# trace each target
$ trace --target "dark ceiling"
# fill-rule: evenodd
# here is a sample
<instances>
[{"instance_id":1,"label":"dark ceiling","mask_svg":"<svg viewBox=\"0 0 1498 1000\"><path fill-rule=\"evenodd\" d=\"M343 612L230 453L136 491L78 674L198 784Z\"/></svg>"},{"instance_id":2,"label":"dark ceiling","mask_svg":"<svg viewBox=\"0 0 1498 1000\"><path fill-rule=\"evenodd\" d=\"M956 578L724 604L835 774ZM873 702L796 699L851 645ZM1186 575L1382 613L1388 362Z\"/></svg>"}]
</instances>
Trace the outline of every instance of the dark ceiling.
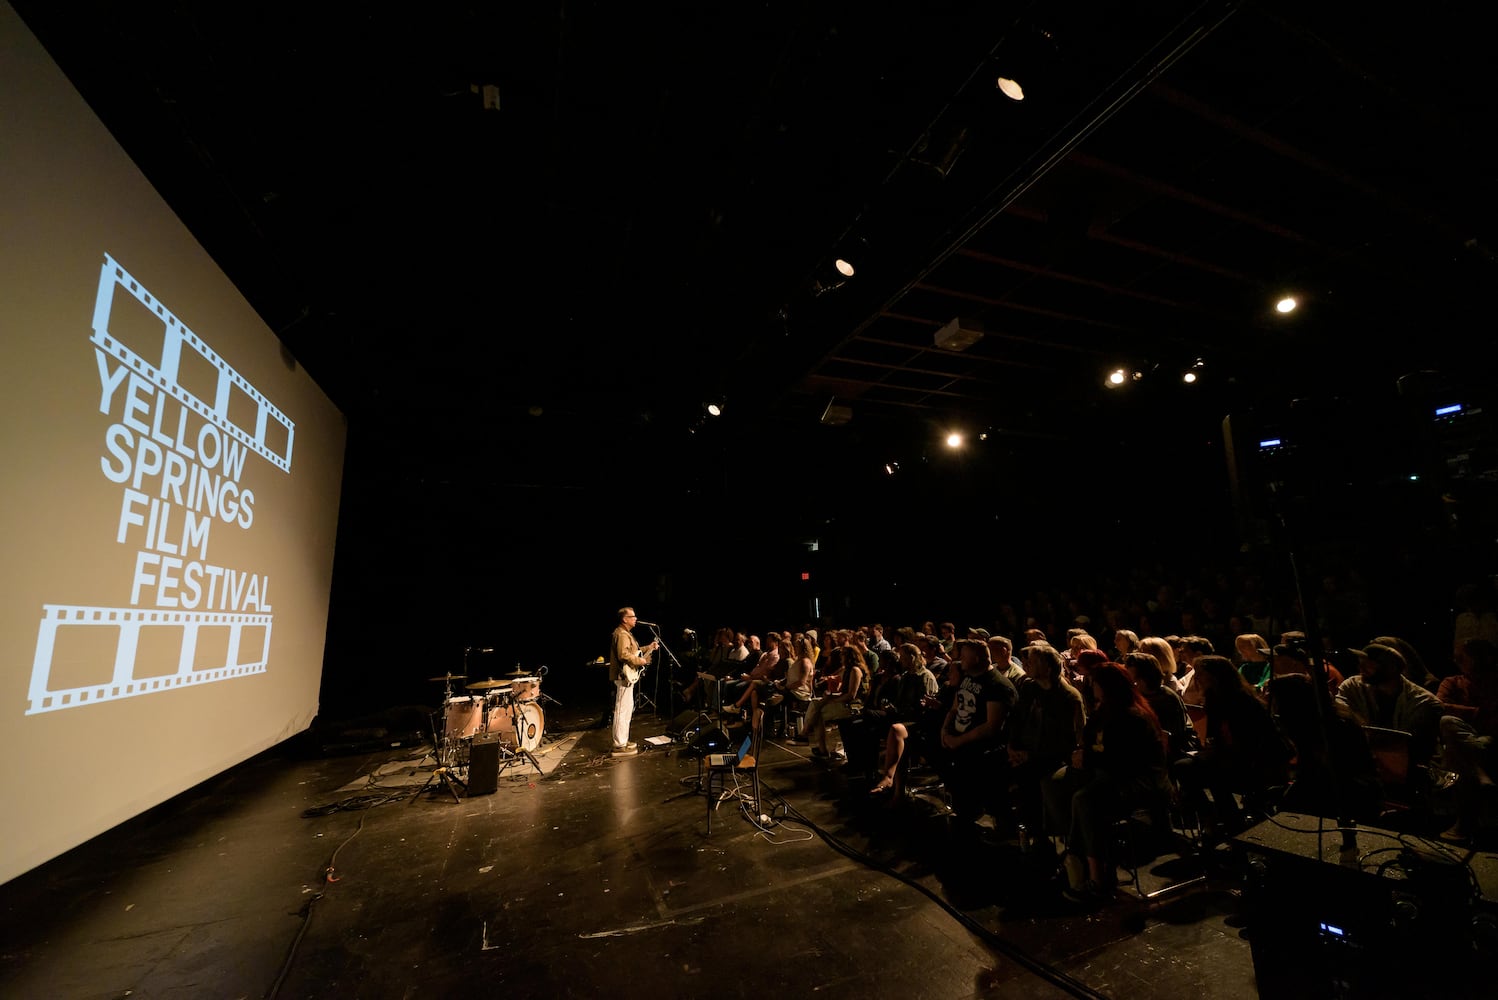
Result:
<instances>
[{"instance_id":1,"label":"dark ceiling","mask_svg":"<svg viewBox=\"0 0 1498 1000\"><path fill-rule=\"evenodd\" d=\"M622 454L674 462L709 444L732 451L851 443L894 457L949 426L1057 448L1159 427L1215 428L1224 414L1313 392L1392 392L1397 377L1424 368L1455 384L1491 382L1497 111L1484 34L1477 26L1370 7L1353 17L1305 4L1080 3L493 3L25 3L15 5L154 183L361 432L424 446L404 474L530 485L594 485ZM983 338L962 353L936 348L934 334L954 318L982 328ZM1103 375L1119 365L1144 377L1110 393ZM858 271L831 288L829 262L842 253ZM853 414L844 429L818 423L833 400ZM702 417L701 402L721 392L729 404L718 422ZM1023 104L995 89L1004 72L1026 86ZM1302 301L1289 317L1272 309L1283 293ZM1201 381L1186 388L1179 373L1200 360Z\"/></svg>"}]
</instances>

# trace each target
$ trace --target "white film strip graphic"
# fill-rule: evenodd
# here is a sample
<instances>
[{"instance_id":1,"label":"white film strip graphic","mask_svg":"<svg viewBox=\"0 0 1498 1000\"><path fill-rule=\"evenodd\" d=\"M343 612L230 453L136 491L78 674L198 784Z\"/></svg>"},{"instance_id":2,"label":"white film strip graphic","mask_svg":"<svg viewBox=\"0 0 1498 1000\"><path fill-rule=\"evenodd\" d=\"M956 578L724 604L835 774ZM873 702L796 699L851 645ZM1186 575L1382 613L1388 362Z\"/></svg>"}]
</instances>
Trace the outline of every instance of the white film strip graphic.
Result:
<instances>
[{"instance_id":1,"label":"white film strip graphic","mask_svg":"<svg viewBox=\"0 0 1498 1000\"><path fill-rule=\"evenodd\" d=\"M124 362L132 371L166 391L181 403L284 472L290 471L295 424L287 417L152 295L110 255L106 254L101 271L94 315L92 342L102 350ZM162 322L164 330L162 353L158 365L142 358L110 333L109 323L115 290L122 286ZM218 372L215 398L210 405L176 383L184 344L202 356ZM251 434L228 419L230 391L235 386L242 390L257 406L256 426ZM285 456L278 455L266 445L266 433L272 419L282 425L286 432Z\"/></svg>"},{"instance_id":2,"label":"white film strip graphic","mask_svg":"<svg viewBox=\"0 0 1498 1000\"><path fill-rule=\"evenodd\" d=\"M27 715L105 702L266 672L273 618L270 614L168 611L136 608L114 608L45 604L33 667ZM55 643L59 629L112 627L120 629L110 681L56 690L48 689ZM176 673L136 678L134 674L140 633L144 627L182 630ZM204 627L228 627L228 648L223 664L194 670L198 633ZM241 649L244 628L248 626L264 626L264 638L258 651Z\"/></svg>"}]
</instances>

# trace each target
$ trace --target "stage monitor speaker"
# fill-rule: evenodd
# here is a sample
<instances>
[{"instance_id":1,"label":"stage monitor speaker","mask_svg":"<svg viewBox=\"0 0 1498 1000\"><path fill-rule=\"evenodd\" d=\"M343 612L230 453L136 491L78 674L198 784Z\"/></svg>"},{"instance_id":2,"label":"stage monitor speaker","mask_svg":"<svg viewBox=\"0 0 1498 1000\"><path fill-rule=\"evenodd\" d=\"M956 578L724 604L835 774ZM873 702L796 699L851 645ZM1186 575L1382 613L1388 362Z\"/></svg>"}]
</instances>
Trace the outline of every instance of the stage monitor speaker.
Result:
<instances>
[{"instance_id":1,"label":"stage monitor speaker","mask_svg":"<svg viewBox=\"0 0 1498 1000\"><path fill-rule=\"evenodd\" d=\"M475 795L494 794L498 786L500 740L498 734L485 734L475 737L472 741L467 793L470 797Z\"/></svg>"},{"instance_id":2,"label":"stage monitor speaker","mask_svg":"<svg viewBox=\"0 0 1498 1000\"><path fill-rule=\"evenodd\" d=\"M711 721L709 716L696 710L689 710L681 713L672 719L665 729L668 735L688 740L705 726L709 725Z\"/></svg>"}]
</instances>

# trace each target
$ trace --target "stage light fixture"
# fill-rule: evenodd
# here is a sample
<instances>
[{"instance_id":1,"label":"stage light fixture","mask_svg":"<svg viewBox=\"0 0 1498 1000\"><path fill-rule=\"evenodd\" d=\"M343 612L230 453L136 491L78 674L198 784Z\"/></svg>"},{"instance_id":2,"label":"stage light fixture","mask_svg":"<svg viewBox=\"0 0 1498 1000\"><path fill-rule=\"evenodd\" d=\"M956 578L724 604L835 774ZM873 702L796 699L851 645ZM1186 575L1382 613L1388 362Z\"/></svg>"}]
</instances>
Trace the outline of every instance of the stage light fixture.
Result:
<instances>
[{"instance_id":1,"label":"stage light fixture","mask_svg":"<svg viewBox=\"0 0 1498 1000\"><path fill-rule=\"evenodd\" d=\"M1007 97L1017 102L1024 100L1025 96L1023 89L1019 82L1011 77L999 76L996 83L997 88Z\"/></svg>"},{"instance_id":2,"label":"stage light fixture","mask_svg":"<svg viewBox=\"0 0 1498 1000\"><path fill-rule=\"evenodd\" d=\"M708 414L713 417L721 416L726 406L725 400L719 399L714 399L709 401L705 405L705 409Z\"/></svg>"},{"instance_id":3,"label":"stage light fixture","mask_svg":"<svg viewBox=\"0 0 1498 1000\"><path fill-rule=\"evenodd\" d=\"M964 440L964 436L959 432L954 431L948 433L945 439L945 442L948 448L955 449L962 447Z\"/></svg>"},{"instance_id":4,"label":"stage light fixture","mask_svg":"<svg viewBox=\"0 0 1498 1000\"><path fill-rule=\"evenodd\" d=\"M899 470L899 462L891 460L884 464L884 471L889 476L895 475Z\"/></svg>"},{"instance_id":5,"label":"stage light fixture","mask_svg":"<svg viewBox=\"0 0 1498 1000\"><path fill-rule=\"evenodd\" d=\"M1121 386L1127 381L1127 374L1121 367L1111 372L1107 378L1107 384L1111 387L1116 387Z\"/></svg>"},{"instance_id":6,"label":"stage light fixture","mask_svg":"<svg viewBox=\"0 0 1498 1000\"><path fill-rule=\"evenodd\" d=\"M852 263L843 258L839 257L834 262L834 266L837 272L845 277L852 277L855 273L855 269Z\"/></svg>"},{"instance_id":7,"label":"stage light fixture","mask_svg":"<svg viewBox=\"0 0 1498 1000\"><path fill-rule=\"evenodd\" d=\"M1194 371L1188 370L1183 374L1182 378L1183 382L1189 385L1194 384L1198 381L1198 376Z\"/></svg>"},{"instance_id":8,"label":"stage light fixture","mask_svg":"<svg viewBox=\"0 0 1498 1000\"><path fill-rule=\"evenodd\" d=\"M1282 314L1288 314L1294 311L1298 305L1298 300L1293 296L1285 296L1276 303L1276 311Z\"/></svg>"},{"instance_id":9,"label":"stage light fixture","mask_svg":"<svg viewBox=\"0 0 1498 1000\"><path fill-rule=\"evenodd\" d=\"M1182 380L1185 384L1192 385L1198 383L1205 365L1204 361L1198 359L1192 363L1193 364L1182 373Z\"/></svg>"}]
</instances>

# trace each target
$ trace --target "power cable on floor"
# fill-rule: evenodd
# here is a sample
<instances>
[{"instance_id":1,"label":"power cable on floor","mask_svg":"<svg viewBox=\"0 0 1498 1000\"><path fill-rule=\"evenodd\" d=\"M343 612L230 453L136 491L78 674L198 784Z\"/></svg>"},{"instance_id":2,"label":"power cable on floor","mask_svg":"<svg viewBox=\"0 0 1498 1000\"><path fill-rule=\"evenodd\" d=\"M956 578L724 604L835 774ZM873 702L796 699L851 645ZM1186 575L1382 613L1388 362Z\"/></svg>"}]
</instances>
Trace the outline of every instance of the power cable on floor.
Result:
<instances>
[{"instance_id":1,"label":"power cable on floor","mask_svg":"<svg viewBox=\"0 0 1498 1000\"><path fill-rule=\"evenodd\" d=\"M311 896L299 912L302 922L290 946L284 963L278 975L265 995L265 1000L275 1000L291 969L300 945L310 925L314 905L325 896L325 891L318 891ZM323 871L321 882L325 887L340 881L335 875L336 869L336 859L341 850L362 831L366 816L361 816L355 831L333 850Z\"/></svg>"}]
</instances>

